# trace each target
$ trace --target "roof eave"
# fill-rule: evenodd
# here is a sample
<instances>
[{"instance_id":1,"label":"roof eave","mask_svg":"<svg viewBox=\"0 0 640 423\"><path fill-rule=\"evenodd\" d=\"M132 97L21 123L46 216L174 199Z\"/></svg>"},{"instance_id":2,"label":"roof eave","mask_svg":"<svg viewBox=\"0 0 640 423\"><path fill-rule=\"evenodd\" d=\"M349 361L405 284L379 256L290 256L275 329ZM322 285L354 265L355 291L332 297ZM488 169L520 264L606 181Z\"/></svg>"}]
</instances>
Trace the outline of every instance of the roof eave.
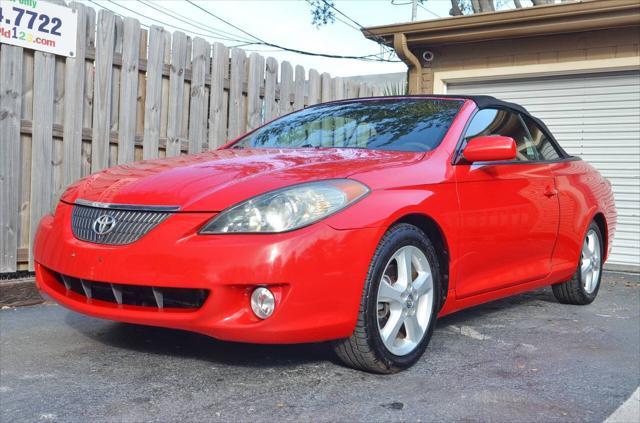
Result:
<instances>
[{"instance_id":1,"label":"roof eave","mask_svg":"<svg viewBox=\"0 0 640 423\"><path fill-rule=\"evenodd\" d=\"M567 3L461 16L432 20L363 28L362 33L369 39L383 39L389 45L393 44L393 34L404 33L409 44L447 44L546 35L639 25L640 19L640 3L636 0L616 0L600 1L589 0L573 3Z\"/></svg>"}]
</instances>

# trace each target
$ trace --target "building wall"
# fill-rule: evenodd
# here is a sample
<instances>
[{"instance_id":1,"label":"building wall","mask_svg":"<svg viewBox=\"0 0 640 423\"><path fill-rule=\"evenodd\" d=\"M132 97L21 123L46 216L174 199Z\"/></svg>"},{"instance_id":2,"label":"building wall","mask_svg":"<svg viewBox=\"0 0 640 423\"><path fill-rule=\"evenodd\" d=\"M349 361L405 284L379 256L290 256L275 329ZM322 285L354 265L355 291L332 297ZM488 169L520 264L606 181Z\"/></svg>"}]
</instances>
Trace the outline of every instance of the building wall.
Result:
<instances>
[{"instance_id":1,"label":"building wall","mask_svg":"<svg viewBox=\"0 0 640 423\"><path fill-rule=\"evenodd\" d=\"M575 61L606 59L626 57L640 57L640 40L638 27L602 30L578 33L480 42L465 44L455 44L435 47L423 46L409 46L421 60L425 49L434 52L436 58L429 64L423 64L422 77L422 93L434 93L433 73L442 71L489 68L507 66L518 66Z\"/></svg>"}]
</instances>

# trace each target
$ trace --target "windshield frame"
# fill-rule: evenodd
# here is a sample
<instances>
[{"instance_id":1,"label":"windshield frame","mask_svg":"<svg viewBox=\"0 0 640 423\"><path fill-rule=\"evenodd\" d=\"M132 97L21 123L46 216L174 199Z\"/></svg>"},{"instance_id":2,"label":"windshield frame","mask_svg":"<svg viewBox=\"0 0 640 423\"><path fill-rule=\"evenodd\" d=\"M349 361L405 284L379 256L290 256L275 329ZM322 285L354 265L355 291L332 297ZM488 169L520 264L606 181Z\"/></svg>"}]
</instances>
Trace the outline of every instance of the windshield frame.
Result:
<instances>
[{"instance_id":1,"label":"windshield frame","mask_svg":"<svg viewBox=\"0 0 640 423\"><path fill-rule=\"evenodd\" d=\"M270 150L297 150L312 149L317 150L324 149L355 149L375 151L390 151L412 153L426 153L434 150L439 147L446 138L467 101L465 97L430 95L407 95L405 96L387 96L369 97L346 99L314 104L285 114L277 117L239 136L220 147L220 149L247 149ZM414 100L437 101L445 101L456 102L459 106L452 117L448 127L439 140L432 148L417 151L409 150L382 149L376 148L350 146L346 147L336 146L307 146L303 147L287 146L238 146L237 144L241 142L263 128L290 116L313 108L352 103L379 102L395 102L412 101Z\"/></svg>"}]
</instances>

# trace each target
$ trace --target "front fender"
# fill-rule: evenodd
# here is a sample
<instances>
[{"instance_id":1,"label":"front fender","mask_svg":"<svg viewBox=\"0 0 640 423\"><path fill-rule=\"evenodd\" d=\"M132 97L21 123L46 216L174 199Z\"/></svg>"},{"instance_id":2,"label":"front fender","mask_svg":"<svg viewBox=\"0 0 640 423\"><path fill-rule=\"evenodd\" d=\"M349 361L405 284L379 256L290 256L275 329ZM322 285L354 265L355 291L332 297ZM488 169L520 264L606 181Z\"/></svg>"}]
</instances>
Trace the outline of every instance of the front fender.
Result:
<instances>
[{"instance_id":1,"label":"front fender","mask_svg":"<svg viewBox=\"0 0 640 423\"><path fill-rule=\"evenodd\" d=\"M375 190L362 200L348 208L328 218L325 222L333 228L342 230L372 227L387 227L404 216L411 214L421 214L429 216L434 220L446 231L457 229L458 204L455 190L435 185L426 187L413 187L397 189ZM451 188L451 184L444 184Z\"/></svg>"},{"instance_id":2,"label":"front fender","mask_svg":"<svg viewBox=\"0 0 640 423\"><path fill-rule=\"evenodd\" d=\"M377 190L372 191L368 196L352 206L332 216L326 220L327 224L335 229L342 230L376 227L380 228L379 237L380 239L389 227L406 216L419 214L430 218L438 225L448 246L451 263L454 263L457 256L459 217L459 207L456 193L452 184L439 184L421 187L411 187L399 189Z\"/></svg>"},{"instance_id":3,"label":"front fender","mask_svg":"<svg viewBox=\"0 0 640 423\"><path fill-rule=\"evenodd\" d=\"M449 254L449 280L446 289L451 290L455 285L457 269L455 265L456 259L459 255L458 248L459 207L456 193L452 184L439 184L422 187L414 187L399 189L375 190L362 200L351 207L327 219L326 223L336 229L342 230L374 227L378 227L377 242L383 237L389 227L403 218L410 215L414 216L419 215L427 217L435 222L440 231Z\"/></svg>"}]
</instances>

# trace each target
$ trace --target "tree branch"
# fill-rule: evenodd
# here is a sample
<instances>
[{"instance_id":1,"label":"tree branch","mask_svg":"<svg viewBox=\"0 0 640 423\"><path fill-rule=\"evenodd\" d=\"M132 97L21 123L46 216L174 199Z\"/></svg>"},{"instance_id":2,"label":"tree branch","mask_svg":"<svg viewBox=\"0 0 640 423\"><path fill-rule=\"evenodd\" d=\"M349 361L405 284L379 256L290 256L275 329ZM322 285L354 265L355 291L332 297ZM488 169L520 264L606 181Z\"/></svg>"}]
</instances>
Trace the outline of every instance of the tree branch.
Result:
<instances>
[{"instance_id":1,"label":"tree branch","mask_svg":"<svg viewBox=\"0 0 640 423\"><path fill-rule=\"evenodd\" d=\"M479 0L479 2L480 8L482 12L488 12L495 11L495 7L493 1L494 0Z\"/></svg>"},{"instance_id":2,"label":"tree branch","mask_svg":"<svg viewBox=\"0 0 640 423\"><path fill-rule=\"evenodd\" d=\"M451 2L451 6L452 6L449 13L450 13L451 16L459 16L463 15L463 13L458 2L458 0L450 0Z\"/></svg>"}]
</instances>

